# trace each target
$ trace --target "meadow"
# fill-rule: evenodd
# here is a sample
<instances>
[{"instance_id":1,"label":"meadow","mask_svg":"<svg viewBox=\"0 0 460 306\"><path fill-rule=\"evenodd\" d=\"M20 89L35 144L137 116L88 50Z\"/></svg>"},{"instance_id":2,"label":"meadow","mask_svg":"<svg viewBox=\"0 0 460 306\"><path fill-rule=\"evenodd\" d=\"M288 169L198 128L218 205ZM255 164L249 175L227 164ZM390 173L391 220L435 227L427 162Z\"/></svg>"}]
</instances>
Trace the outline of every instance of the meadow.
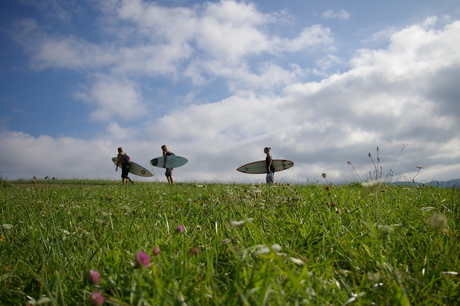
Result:
<instances>
[{"instance_id":1,"label":"meadow","mask_svg":"<svg viewBox=\"0 0 460 306\"><path fill-rule=\"evenodd\" d=\"M341 186L315 184L307 185L266 185L178 183L172 186L162 183L139 182L132 186L121 186L120 182L87 180L21 182L3 182L0 189L0 305L305 305L458 305L460 301L460 190L454 188L418 187L383 185L363 187L359 182Z\"/></svg>"}]
</instances>

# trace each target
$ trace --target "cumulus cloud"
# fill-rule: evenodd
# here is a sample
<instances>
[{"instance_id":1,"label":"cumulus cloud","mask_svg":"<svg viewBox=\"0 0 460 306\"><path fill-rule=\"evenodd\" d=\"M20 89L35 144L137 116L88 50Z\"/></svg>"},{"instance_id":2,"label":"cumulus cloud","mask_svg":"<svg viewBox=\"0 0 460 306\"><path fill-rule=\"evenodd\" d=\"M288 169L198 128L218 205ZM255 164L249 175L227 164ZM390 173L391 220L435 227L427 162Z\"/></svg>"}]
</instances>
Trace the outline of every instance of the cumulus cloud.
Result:
<instances>
[{"instance_id":1,"label":"cumulus cloud","mask_svg":"<svg viewBox=\"0 0 460 306\"><path fill-rule=\"evenodd\" d=\"M145 111L144 102L141 93L134 83L128 80L119 80L108 77L100 77L92 84L90 90L87 92L79 92L75 93L75 97L91 104L95 104L97 109L90 114L91 118L97 121L106 121L114 117L130 119L142 116Z\"/></svg>"},{"instance_id":2,"label":"cumulus cloud","mask_svg":"<svg viewBox=\"0 0 460 306\"><path fill-rule=\"evenodd\" d=\"M118 146L123 146L135 161L148 167L148 160L161 154L160 146L166 143L174 153L188 158L190 163L175 172L179 180L248 181L263 181L263 177L245 175L234 171L240 165L264 158L263 148L271 145L274 158L286 158L296 162L293 168L277 174L277 179L301 182L327 174L328 179L340 181L354 178L354 173L346 161L351 161L362 175L373 168L367 154L380 146L381 162L386 173L397 158L395 178L412 177L418 170L415 165L425 166L416 179L432 180L442 173L445 179L456 178L460 148L457 99L460 93L456 81L460 75L459 41L451 38L460 36L460 22L454 21L437 29L435 19L386 32L387 46L377 49L358 49L348 61L334 54L337 50L331 29L322 25L309 26L292 35L281 36L269 31L274 16L260 12L255 5L247 2L223 1L184 8L167 8L151 2L138 0L104 3L105 17L120 22L117 38L111 43L91 43L80 37L46 34L33 20L22 20L16 38L31 54L32 64L39 69L58 68L87 71L88 79L73 96L91 106L91 119L106 123L105 134L92 139L37 137L18 132L3 132L0 140L8 145L0 147L0 154L9 158L1 164L8 177L27 177L53 169L58 174L45 175L81 177L116 177L109 161ZM188 80L193 86L188 93L181 92L185 101L176 108L165 103L166 112L156 117L148 113L154 99L147 95L150 86L163 91L163 82L183 82ZM297 53L303 55L314 50L323 51L317 65L324 70L340 65L349 70L325 76L319 81L305 81L308 70L294 60L286 60L286 54ZM218 79L224 84L224 97L199 103L200 91L216 85ZM326 18L350 19L347 11L329 11L322 15ZM41 165L36 156L53 156L53 160ZM85 162L89 151L95 159L79 168L72 165ZM39 152L27 151L27 147L40 147ZM403 146L405 152L397 156Z\"/></svg>"}]
</instances>

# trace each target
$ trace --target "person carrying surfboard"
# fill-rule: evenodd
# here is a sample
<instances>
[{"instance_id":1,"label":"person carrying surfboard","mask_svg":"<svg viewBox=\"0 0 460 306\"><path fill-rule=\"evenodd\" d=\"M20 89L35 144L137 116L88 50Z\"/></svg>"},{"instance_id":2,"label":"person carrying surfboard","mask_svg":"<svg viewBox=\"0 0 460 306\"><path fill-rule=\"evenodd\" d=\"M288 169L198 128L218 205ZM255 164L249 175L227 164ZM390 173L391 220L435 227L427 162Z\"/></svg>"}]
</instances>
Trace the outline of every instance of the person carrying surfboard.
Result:
<instances>
[{"instance_id":1,"label":"person carrying surfboard","mask_svg":"<svg viewBox=\"0 0 460 306\"><path fill-rule=\"evenodd\" d=\"M271 147L266 147L264 148L264 152L266 155L266 168L267 174L266 179L266 183L275 183L274 172L275 172L275 168L273 164L273 159L270 152L271 151Z\"/></svg>"},{"instance_id":2,"label":"person carrying surfboard","mask_svg":"<svg viewBox=\"0 0 460 306\"><path fill-rule=\"evenodd\" d=\"M169 151L166 145L162 145L161 147L163 154L164 158L163 165L164 168L166 166L167 158L167 156L174 156L175 154ZM172 175L173 168L166 168L166 170L165 175L167 179L169 184L173 184L174 182Z\"/></svg>"},{"instance_id":3,"label":"person carrying surfboard","mask_svg":"<svg viewBox=\"0 0 460 306\"><path fill-rule=\"evenodd\" d=\"M122 147L119 147L118 150L117 163L116 168L116 172L120 166L122 170L121 176L122 180L122 184L125 185L127 180L133 184L135 184L133 180L129 178L128 173L129 175L129 168L130 164L129 157L126 153L125 154Z\"/></svg>"}]
</instances>

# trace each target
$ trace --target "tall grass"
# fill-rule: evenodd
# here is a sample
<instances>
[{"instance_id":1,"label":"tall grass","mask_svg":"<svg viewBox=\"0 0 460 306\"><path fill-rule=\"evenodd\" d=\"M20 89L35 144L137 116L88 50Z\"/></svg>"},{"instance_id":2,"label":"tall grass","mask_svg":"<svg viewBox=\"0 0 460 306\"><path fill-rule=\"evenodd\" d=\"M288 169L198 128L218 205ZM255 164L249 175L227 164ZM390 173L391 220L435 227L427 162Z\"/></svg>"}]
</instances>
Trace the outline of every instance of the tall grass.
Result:
<instances>
[{"instance_id":1,"label":"tall grass","mask_svg":"<svg viewBox=\"0 0 460 306\"><path fill-rule=\"evenodd\" d=\"M6 305L26 304L79 305L99 302L90 295L99 291L107 303L122 305L342 305L353 303L364 305L453 305L460 304L459 189L451 189L384 186L377 198L357 184L346 186L296 185L179 184L143 183L122 187L118 181L40 181L35 183L15 182L0 188L0 302ZM146 268L135 260L139 250L151 256ZM101 281L88 280L89 270L98 270ZM435 214L448 223L433 224L431 216Z\"/></svg>"}]
</instances>

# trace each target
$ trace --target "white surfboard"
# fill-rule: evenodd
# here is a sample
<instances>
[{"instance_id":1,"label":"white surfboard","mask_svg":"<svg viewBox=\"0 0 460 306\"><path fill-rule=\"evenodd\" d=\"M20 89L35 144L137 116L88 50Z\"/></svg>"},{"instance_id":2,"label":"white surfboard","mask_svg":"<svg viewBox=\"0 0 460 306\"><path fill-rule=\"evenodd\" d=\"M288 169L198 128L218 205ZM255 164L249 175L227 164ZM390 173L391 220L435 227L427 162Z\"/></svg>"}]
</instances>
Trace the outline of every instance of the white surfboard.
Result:
<instances>
[{"instance_id":1,"label":"white surfboard","mask_svg":"<svg viewBox=\"0 0 460 306\"><path fill-rule=\"evenodd\" d=\"M250 174L266 174L266 162L267 161L263 160L262 161L258 161L246 164L236 169L237 171ZM294 165L293 161L287 160L278 159L274 159L273 164L275 168L275 172L277 172L285 170L290 168Z\"/></svg>"},{"instance_id":2,"label":"white surfboard","mask_svg":"<svg viewBox=\"0 0 460 306\"><path fill-rule=\"evenodd\" d=\"M150 172L150 171L145 168L134 162L130 161L130 164L129 173L133 173L132 174L144 177L150 177L154 175ZM113 157L112 160L112 161L116 166L117 164L117 157Z\"/></svg>"},{"instance_id":3,"label":"white surfboard","mask_svg":"<svg viewBox=\"0 0 460 306\"><path fill-rule=\"evenodd\" d=\"M164 161L164 157L163 156L154 158L149 163L153 166L163 168L175 168L185 165L188 161L186 158L180 156L170 155L171 156L167 156L166 162L166 166L164 167L163 166Z\"/></svg>"}]
</instances>

